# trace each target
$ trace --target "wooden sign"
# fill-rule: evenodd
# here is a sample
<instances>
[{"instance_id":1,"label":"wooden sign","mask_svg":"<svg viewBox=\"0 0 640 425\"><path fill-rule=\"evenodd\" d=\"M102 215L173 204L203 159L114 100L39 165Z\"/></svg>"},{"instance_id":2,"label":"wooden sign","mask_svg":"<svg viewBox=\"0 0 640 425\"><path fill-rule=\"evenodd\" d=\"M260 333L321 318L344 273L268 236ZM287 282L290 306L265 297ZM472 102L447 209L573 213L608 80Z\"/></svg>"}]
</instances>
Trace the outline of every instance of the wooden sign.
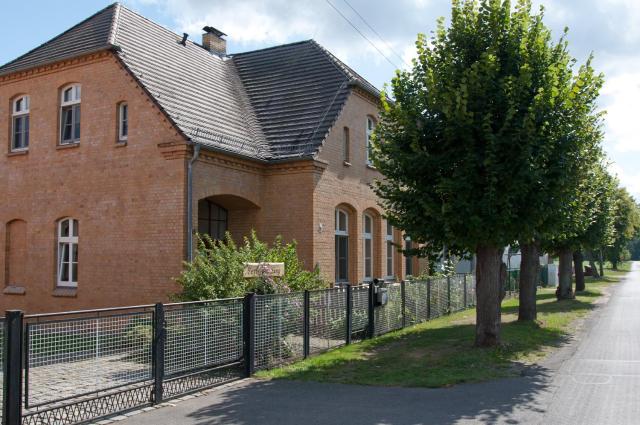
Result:
<instances>
[{"instance_id":1,"label":"wooden sign","mask_svg":"<svg viewBox=\"0 0 640 425\"><path fill-rule=\"evenodd\" d=\"M284 263L280 262L279 263L271 262L263 262L259 263L244 263L244 267L243 278L252 278L265 276L276 277L280 277L284 275L285 270Z\"/></svg>"}]
</instances>

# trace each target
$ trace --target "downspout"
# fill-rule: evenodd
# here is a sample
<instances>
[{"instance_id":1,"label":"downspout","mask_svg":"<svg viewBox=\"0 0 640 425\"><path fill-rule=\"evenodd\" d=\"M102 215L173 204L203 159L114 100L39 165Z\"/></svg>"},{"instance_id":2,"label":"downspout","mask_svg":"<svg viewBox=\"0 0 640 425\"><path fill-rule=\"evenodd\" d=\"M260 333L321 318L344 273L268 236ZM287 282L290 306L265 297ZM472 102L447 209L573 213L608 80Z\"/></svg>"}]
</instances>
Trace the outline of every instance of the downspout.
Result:
<instances>
[{"instance_id":1,"label":"downspout","mask_svg":"<svg viewBox=\"0 0 640 425\"><path fill-rule=\"evenodd\" d=\"M199 157L201 145L196 143L195 142L194 147L193 155L188 164L187 177L187 261L192 263L193 257L193 186L193 167L195 162Z\"/></svg>"}]
</instances>

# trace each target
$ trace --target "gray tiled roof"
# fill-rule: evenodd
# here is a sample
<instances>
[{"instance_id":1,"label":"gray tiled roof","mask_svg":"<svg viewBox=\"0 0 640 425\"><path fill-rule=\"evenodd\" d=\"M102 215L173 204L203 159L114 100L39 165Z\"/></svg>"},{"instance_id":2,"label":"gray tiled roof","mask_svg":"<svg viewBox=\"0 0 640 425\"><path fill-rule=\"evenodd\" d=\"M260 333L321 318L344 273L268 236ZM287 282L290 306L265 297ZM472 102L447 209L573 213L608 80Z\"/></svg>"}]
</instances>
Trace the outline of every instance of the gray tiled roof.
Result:
<instances>
[{"instance_id":1,"label":"gray tiled roof","mask_svg":"<svg viewBox=\"0 0 640 425\"><path fill-rule=\"evenodd\" d=\"M220 150L259 160L282 160L314 156L342 108L352 85L357 85L376 95L376 89L314 41L307 41L239 54L224 59L210 53L200 46L190 41L180 45L180 36L118 4L113 4L55 38L0 68L0 75L104 49L112 49L183 133L192 140Z\"/></svg>"}]
</instances>

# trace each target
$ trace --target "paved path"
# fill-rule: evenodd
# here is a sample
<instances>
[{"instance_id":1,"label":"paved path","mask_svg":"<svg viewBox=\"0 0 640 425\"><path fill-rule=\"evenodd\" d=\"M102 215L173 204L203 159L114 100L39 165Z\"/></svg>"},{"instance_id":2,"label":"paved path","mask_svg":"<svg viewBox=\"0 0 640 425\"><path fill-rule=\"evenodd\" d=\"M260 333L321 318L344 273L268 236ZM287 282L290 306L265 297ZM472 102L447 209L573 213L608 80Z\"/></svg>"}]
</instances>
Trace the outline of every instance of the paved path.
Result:
<instances>
[{"instance_id":1,"label":"paved path","mask_svg":"<svg viewBox=\"0 0 640 425\"><path fill-rule=\"evenodd\" d=\"M614 290L611 299L587 320L580 337L558 351L539 367L529 369L524 377L477 384L461 385L445 389L387 388L299 382L246 380L228 388L178 403L175 407L162 408L137 415L123 421L120 425L156 425L160 424L203 425L223 424L298 425L332 424L367 425L469 424L569 424L573 425L640 424L640 279L640 263L635 263L633 272Z\"/></svg>"}]
</instances>

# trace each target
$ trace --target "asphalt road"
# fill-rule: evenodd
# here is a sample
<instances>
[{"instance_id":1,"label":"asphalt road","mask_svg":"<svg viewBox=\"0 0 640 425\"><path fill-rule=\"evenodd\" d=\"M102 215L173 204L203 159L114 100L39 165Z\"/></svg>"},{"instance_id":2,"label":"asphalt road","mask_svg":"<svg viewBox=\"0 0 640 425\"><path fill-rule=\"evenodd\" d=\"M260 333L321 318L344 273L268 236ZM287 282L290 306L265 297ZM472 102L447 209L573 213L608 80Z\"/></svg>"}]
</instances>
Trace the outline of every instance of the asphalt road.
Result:
<instances>
[{"instance_id":1,"label":"asphalt road","mask_svg":"<svg viewBox=\"0 0 640 425\"><path fill-rule=\"evenodd\" d=\"M426 389L369 387L301 382L245 380L233 386L166 407L133 416L118 423L125 425L191 424L284 425L346 424L353 425L486 424L537 424L606 425L640 424L640 284L640 262L623 282L614 288L611 296L584 322L582 331L541 365L527 369L523 377L442 389Z\"/></svg>"}]
</instances>

